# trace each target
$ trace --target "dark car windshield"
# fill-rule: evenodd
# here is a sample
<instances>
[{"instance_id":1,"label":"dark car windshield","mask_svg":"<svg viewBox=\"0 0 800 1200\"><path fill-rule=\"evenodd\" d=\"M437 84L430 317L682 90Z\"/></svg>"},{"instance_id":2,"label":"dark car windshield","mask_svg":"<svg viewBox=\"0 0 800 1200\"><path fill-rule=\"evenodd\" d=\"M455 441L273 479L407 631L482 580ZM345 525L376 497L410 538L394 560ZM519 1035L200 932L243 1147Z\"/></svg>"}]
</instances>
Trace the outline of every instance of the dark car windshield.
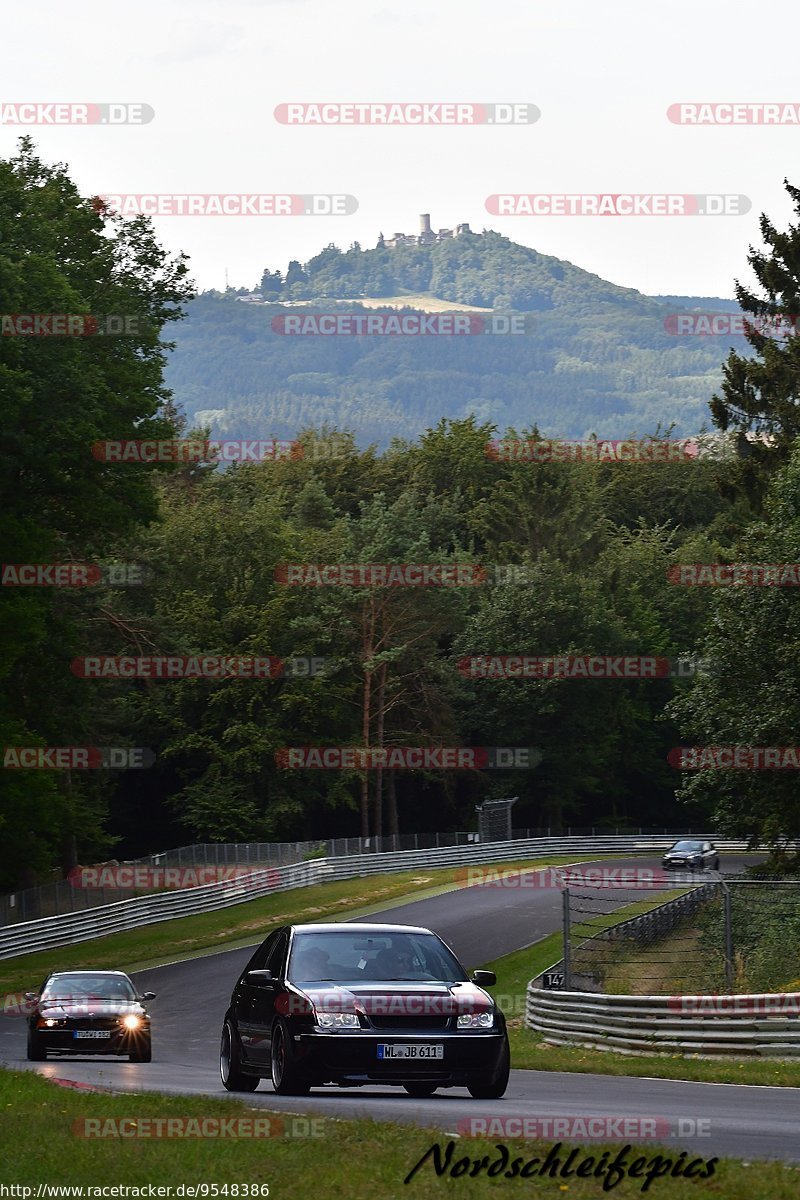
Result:
<instances>
[{"instance_id":1,"label":"dark car windshield","mask_svg":"<svg viewBox=\"0 0 800 1200\"><path fill-rule=\"evenodd\" d=\"M135 999L135 993L131 983L126 977L101 975L86 973L60 974L48 981L42 993L42 1000L66 1000L76 1003L91 1000L115 1000L130 1001Z\"/></svg>"},{"instance_id":2,"label":"dark car windshield","mask_svg":"<svg viewBox=\"0 0 800 1200\"><path fill-rule=\"evenodd\" d=\"M337 931L295 934L287 972L289 980L298 984L323 982L350 983L365 981L424 981L463 982L469 979L459 962L435 935L391 932L371 934L367 933Z\"/></svg>"},{"instance_id":3,"label":"dark car windshield","mask_svg":"<svg viewBox=\"0 0 800 1200\"><path fill-rule=\"evenodd\" d=\"M702 851L702 841L684 840L676 843L672 848L670 852L698 852Z\"/></svg>"}]
</instances>

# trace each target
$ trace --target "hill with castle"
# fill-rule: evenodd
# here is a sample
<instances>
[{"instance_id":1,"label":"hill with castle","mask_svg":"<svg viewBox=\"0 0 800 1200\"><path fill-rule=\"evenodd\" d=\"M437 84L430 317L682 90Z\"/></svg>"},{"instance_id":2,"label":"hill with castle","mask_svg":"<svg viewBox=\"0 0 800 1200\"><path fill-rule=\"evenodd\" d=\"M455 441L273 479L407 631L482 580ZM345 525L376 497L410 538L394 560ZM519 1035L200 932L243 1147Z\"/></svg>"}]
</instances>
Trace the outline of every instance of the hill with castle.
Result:
<instances>
[{"instance_id":1,"label":"hill with castle","mask_svg":"<svg viewBox=\"0 0 800 1200\"><path fill-rule=\"evenodd\" d=\"M747 343L731 336L675 336L673 314L693 310L738 312L735 302L718 298L648 297L486 229L476 234L465 223L434 231L428 214L421 214L418 234L380 235L374 248L327 246L305 263L291 261L286 272L264 269L257 288L204 293L189 305L187 319L174 328L176 346L168 362L167 381L190 420L207 422L217 437L292 437L303 427L325 424L352 429L360 442L386 446L393 437L412 438L444 417L459 418L472 414L503 429L537 426L547 436L625 438L674 424L677 436L695 434L707 420L707 403L720 382L722 363L732 342L744 353ZM284 336L275 317L304 307L315 312L364 312L401 306L429 311L457 307L527 315L522 336Z\"/></svg>"}]
</instances>

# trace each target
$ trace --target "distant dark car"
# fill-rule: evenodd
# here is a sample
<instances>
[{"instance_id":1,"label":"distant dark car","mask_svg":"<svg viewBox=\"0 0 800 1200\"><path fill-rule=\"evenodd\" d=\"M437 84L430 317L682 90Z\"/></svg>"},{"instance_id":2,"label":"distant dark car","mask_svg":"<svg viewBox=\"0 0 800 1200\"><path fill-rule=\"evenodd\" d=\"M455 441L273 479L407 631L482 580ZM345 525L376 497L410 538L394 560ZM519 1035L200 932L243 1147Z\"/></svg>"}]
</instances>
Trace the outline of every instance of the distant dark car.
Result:
<instances>
[{"instance_id":1,"label":"distant dark car","mask_svg":"<svg viewBox=\"0 0 800 1200\"><path fill-rule=\"evenodd\" d=\"M402 1086L411 1096L426 1097L440 1087L466 1086L474 1098L497 1098L505 1093L509 1075L509 1046L504 1015L484 988L497 982L494 972L476 971L471 977L440 938L425 928L380 924L338 923L289 926L273 932L254 954L235 985L222 1030L219 1071L227 1091L253 1092L261 1078L270 1078L278 1095L301 1095L328 1082L343 1087L377 1084Z\"/></svg>"},{"instance_id":2,"label":"distant dark car","mask_svg":"<svg viewBox=\"0 0 800 1200\"><path fill-rule=\"evenodd\" d=\"M96 1053L128 1056L131 1062L151 1062L151 1038L150 1017L143 1003L154 998L155 994L149 991L139 998L132 982L122 971L70 971L50 973L38 993L26 993L26 1000L33 1005L28 1021L27 1058L32 1061L44 1061L49 1053L66 1054Z\"/></svg>"},{"instance_id":3,"label":"distant dark car","mask_svg":"<svg viewBox=\"0 0 800 1200\"><path fill-rule=\"evenodd\" d=\"M711 869L718 871L720 866L719 854L714 845L708 841L687 839L676 842L663 856L662 864L664 869L702 870Z\"/></svg>"}]
</instances>

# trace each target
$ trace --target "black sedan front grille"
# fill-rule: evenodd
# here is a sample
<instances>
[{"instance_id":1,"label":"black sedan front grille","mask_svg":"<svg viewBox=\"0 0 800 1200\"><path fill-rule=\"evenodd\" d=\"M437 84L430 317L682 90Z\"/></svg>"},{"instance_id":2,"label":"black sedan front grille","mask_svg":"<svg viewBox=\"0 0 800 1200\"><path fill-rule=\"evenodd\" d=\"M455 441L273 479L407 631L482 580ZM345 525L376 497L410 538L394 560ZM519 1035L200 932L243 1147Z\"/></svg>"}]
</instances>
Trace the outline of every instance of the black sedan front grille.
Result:
<instances>
[{"instance_id":1,"label":"black sedan front grille","mask_svg":"<svg viewBox=\"0 0 800 1200\"><path fill-rule=\"evenodd\" d=\"M119 1017L86 1017L68 1018L66 1022L66 1028L70 1030L103 1030L120 1031L122 1027Z\"/></svg>"},{"instance_id":2,"label":"black sedan front grille","mask_svg":"<svg viewBox=\"0 0 800 1200\"><path fill-rule=\"evenodd\" d=\"M390 1030L402 1032L415 1032L420 1033L442 1031L447 1030L450 1025L450 1018L446 1016L406 1015L401 1014L394 1016L383 1016L369 1015L369 1021L372 1027L377 1030Z\"/></svg>"}]
</instances>

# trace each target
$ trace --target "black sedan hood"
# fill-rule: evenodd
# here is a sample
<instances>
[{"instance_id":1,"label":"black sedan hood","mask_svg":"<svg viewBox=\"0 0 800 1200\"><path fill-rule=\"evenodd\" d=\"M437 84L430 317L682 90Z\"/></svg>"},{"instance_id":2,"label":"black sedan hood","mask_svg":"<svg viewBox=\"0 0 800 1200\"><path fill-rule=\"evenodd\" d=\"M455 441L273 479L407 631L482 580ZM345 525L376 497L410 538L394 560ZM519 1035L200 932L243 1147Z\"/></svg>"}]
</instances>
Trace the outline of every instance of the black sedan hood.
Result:
<instances>
[{"instance_id":1,"label":"black sedan hood","mask_svg":"<svg viewBox=\"0 0 800 1200\"><path fill-rule=\"evenodd\" d=\"M121 1017L132 1015L143 1017L147 1015L145 1009L139 1002L116 999L101 1000L64 998L65 999L40 1000L37 1007L39 1016L48 1019L56 1019L104 1017Z\"/></svg>"},{"instance_id":2,"label":"black sedan hood","mask_svg":"<svg viewBox=\"0 0 800 1200\"><path fill-rule=\"evenodd\" d=\"M493 998L476 984L465 982L456 984L407 981L372 981L346 984L308 983L294 985L305 995L318 1011L342 1012L363 1011L368 1015L389 1016L422 1016L427 1015L448 1016L494 1010Z\"/></svg>"}]
</instances>

